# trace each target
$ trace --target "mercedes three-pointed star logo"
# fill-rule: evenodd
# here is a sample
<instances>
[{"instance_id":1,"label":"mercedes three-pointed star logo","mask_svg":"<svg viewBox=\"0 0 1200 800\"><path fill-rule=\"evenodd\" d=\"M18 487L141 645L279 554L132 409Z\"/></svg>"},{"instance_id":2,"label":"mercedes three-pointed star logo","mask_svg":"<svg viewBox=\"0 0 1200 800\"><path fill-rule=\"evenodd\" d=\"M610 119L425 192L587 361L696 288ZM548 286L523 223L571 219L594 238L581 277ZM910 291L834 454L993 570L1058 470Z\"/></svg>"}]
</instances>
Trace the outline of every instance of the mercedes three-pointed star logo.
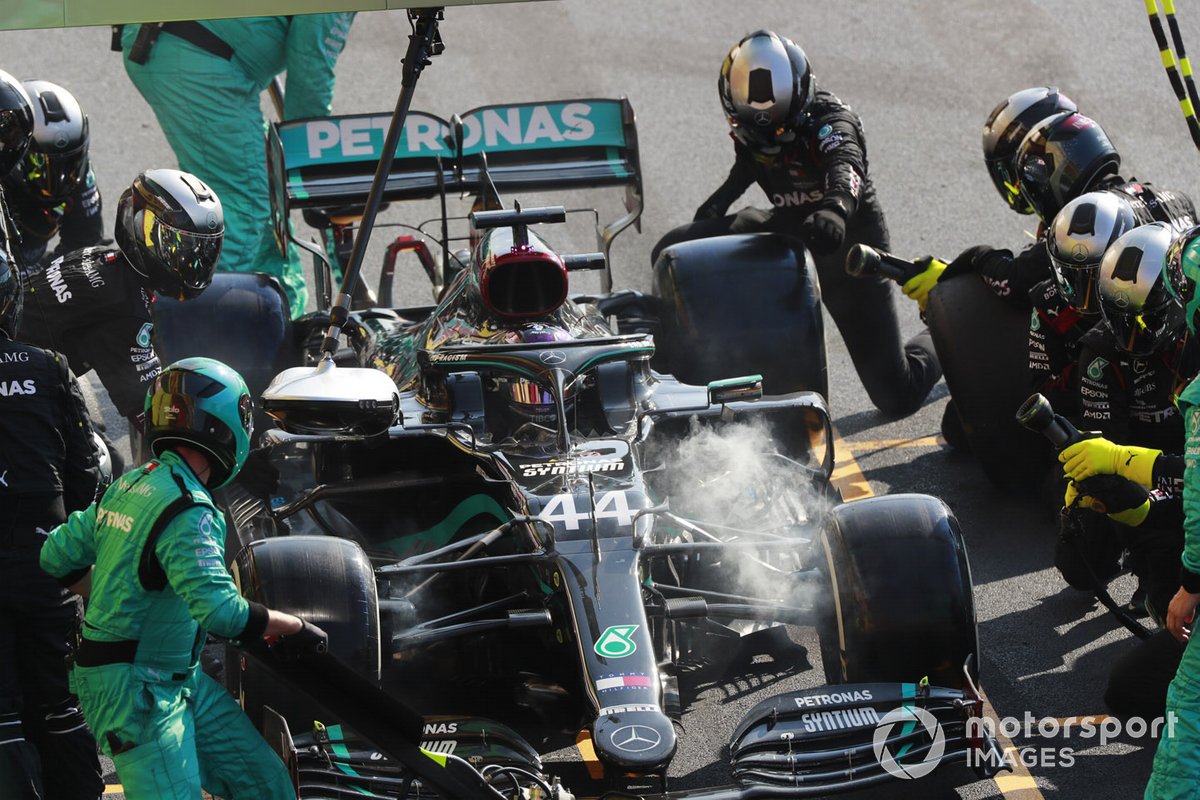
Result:
<instances>
[{"instance_id":1,"label":"mercedes three-pointed star logo","mask_svg":"<svg viewBox=\"0 0 1200 800\"><path fill-rule=\"evenodd\" d=\"M654 728L644 725L630 724L616 729L610 735L610 742L619 750L636 753L644 752L656 747L661 743L661 734Z\"/></svg>"},{"instance_id":2,"label":"mercedes three-pointed star logo","mask_svg":"<svg viewBox=\"0 0 1200 800\"><path fill-rule=\"evenodd\" d=\"M544 364L549 366L558 365L564 363L566 359L564 352L555 350L548 350L539 353L539 360Z\"/></svg>"},{"instance_id":3,"label":"mercedes three-pointed star logo","mask_svg":"<svg viewBox=\"0 0 1200 800\"><path fill-rule=\"evenodd\" d=\"M758 111L754 116L754 122L760 126L765 126L771 124L772 120L771 115L765 111Z\"/></svg>"}]
</instances>

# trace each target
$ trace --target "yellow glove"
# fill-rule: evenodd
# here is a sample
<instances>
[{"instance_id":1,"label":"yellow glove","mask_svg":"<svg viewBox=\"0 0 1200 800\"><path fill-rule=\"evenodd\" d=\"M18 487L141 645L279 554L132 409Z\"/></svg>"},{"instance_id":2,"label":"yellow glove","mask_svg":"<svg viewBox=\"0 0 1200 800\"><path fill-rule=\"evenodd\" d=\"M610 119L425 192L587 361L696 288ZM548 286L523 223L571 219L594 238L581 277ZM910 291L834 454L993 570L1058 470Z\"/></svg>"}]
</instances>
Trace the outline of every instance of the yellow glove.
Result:
<instances>
[{"instance_id":1,"label":"yellow glove","mask_svg":"<svg viewBox=\"0 0 1200 800\"><path fill-rule=\"evenodd\" d=\"M910 279L901 287L904 294L917 302L921 313L925 311L929 293L936 284L947 267L947 263L932 257L927 257L914 263L926 265L924 270Z\"/></svg>"},{"instance_id":2,"label":"yellow glove","mask_svg":"<svg viewBox=\"0 0 1200 800\"><path fill-rule=\"evenodd\" d=\"M1059 460L1063 465L1064 475L1075 482L1096 475L1112 474L1123 477L1147 488L1151 487L1154 461L1162 454L1161 450L1125 445L1120 445L1103 438L1089 438L1081 441L1064 449L1059 455Z\"/></svg>"}]
</instances>

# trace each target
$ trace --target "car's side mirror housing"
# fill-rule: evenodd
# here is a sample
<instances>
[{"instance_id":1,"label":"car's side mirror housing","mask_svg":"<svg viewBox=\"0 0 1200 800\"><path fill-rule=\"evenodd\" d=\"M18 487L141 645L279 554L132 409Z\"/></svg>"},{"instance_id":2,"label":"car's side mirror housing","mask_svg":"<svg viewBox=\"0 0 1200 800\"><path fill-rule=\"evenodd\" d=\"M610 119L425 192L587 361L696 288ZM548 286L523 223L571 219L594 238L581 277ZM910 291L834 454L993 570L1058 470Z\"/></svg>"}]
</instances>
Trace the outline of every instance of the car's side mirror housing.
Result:
<instances>
[{"instance_id":1,"label":"car's side mirror housing","mask_svg":"<svg viewBox=\"0 0 1200 800\"><path fill-rule=\"evenodd\" d=\"M712 381L707 384L708 400L710 404L714 405L737 401L747 401L758 400L763 396L762 375L753 375Z\"/></svg>"}]
</instances>

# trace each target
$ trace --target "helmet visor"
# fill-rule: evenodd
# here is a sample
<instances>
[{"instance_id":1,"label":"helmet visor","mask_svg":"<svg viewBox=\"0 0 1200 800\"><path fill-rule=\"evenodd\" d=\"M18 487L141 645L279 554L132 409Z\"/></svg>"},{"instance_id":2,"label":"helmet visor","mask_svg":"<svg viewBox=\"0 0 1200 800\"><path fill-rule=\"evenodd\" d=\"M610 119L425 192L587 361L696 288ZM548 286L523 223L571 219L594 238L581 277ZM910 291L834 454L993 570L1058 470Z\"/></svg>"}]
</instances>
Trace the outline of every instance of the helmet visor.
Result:
<instances>
[{"instance_id":1,"label":"helmet visor","mask_svg":"<svg viewBox=\"0 0 1200 800\"><path fill-rule=\"evenodd\" d=\"M1149 356L1174 339L1183 321L1183 308L1173 300L1152 310L1144 310L1140 313L1107 314L1106 318L1120 347L1132 355Z\"/></svg>"},{"instance_id":2,"label":"helmet visor","mask_svg":"<svg viewBox=\"0 0 1200 800\"><path fill-rule=\"evenodd\" d=\"M1052 262L1058 290L1063 299L1078 311L1084 314L1092 314L1099 313L1099 294L1098 287L1099 265L1079 266L1066 264L1058 259L1052 257Z\"/></svg>"},{"instance_id":3,"label":"helmet visor","mask_svg":"<svg viewBox=\"0 0 1200 800\"><path fill-rule=\"evenodd\" d=\"M996 189L1012 210L1020 214L1027 215L1034 213L1034 209L1027 199L1021 194L1018 181L1011 168L1011 158L995 158L986 160L986 166Z\"/></svg>"},{"instance_id":4,"label":"helmet visor","mask_svg":"<svg viewBox=\"0 0 1200 800\"><path fill-rule=\"evenodd\" d=\"M142 224L143 244L149 255L157 261L165 271L175 276L179 285L175 287L158 287L184 299L196 296L210 284L223 242L223 233L204 234L183 230L170 225L157 216L151 208L145 208Z\"/></svg>"},{"instance_id":5,"label":"helmet visor","mask_svg":"<svg viewBox=\"0 0 1200 800\"><path fill-rule=\"evenodd\" d=\"M84 143L70 151L49 154L33 147L29 149L18 167L20 181L28 193L41 199L62 202L68 199L72 194L85 180L87 168L87 145Z\"/></svg>"},{"instance_id":6,"label":"helmet visor","mask_svg":"<svg viewBox=\"0 0 1200 800\"><path fill-rule=\"evenodd\" d=\"M783 146L794 141L796 137L795 131L785 126L773 127L756 125L752 123L746 124L741 122L734 118L730 118L729 123L732 135L738 142L759 153L767 155L773 155L779 153Z\"/></svg>"}]
</instances>

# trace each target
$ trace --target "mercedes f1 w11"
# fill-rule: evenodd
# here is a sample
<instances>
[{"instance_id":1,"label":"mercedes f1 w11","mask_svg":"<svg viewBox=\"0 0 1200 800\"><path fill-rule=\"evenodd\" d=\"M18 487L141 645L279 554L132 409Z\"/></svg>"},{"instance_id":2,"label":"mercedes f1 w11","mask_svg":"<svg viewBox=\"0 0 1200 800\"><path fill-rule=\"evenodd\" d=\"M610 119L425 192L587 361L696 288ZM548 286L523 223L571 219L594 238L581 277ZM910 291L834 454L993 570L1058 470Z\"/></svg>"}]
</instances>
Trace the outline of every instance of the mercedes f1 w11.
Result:
<instances>
[{"instance_id":1,"label":"mercedes f1 w11","mask_svg":"<svg viewBox=\"0 0 1200 800\"><path fill-rule=\"evenodd\" d=\"M455 253L443 217L433 247L402 237L390 251L417 249L434 284L435 305L417 308L367 307L352 311L338 356L283 370L265 387L264 367L304 364L303 345L329 321L318 313L291 324L278 291L265 279L226 275L198 301L164 310L159 331L168 352L199 326L219 328L232 343L214 353L246 371L278 427L262 435L256 465L224 495L236 578L246 596L313 621L329 632L332 658L303 667L229 650L228 683L294 766L303 798L457 796L429 767L464 770L486 796L571 796L548 776L570 768L547 755L564 747L581 754L589 786L570 784L577 793L666 796L673 756L688 747L684 721L699 665L722 663L810 628L819 640L825 685L780 693L756 705L729 729L724 780L669 794L689 798L800 797L856 788L905 776L913 764L990 761L991 739L971 736L983 702L973 682L978 659L972 584L959 524L941 500L902 494L843 503L831 480L835 458L830 418L824 390L824 350L818 294L807 255L768 235L729 237L680 245L658 268L653 295L611 291L607 245L641 213L634 114L624 99L490 106L449 122L413 112L388 182L387 202L466 191L498 206L499 193L624 185L629 214L599 231L603 254L560 255L534 226L562 221L562 208L502 208L472 213L471 251ZM278 124L272 134L273 187L281 220L295 207L327 220L363 199L377 125L350 117ZM581 270L601 270L603 293L571 295L567 278ZM358 156L333 141L355 127Z\"/></svg>"}]
</instances>

